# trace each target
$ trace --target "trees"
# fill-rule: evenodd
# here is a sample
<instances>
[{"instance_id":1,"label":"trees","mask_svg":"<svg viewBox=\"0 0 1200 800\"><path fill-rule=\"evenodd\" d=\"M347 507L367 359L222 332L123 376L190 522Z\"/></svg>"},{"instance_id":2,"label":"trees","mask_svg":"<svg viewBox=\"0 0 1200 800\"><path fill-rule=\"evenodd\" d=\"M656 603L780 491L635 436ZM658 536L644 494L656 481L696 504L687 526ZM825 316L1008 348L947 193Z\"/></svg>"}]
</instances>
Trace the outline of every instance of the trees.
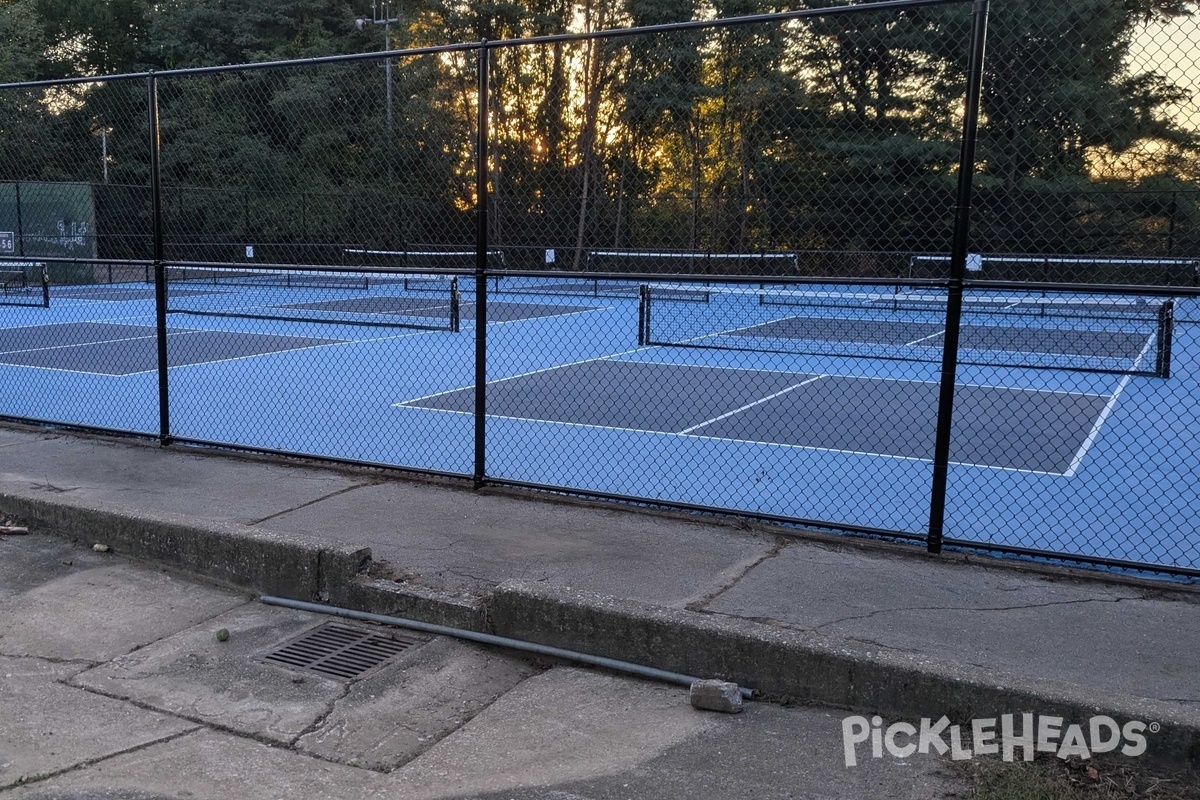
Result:
<instances>
[{"instance_id":1,"label":"trees","mask_svg":"<svg viewBox=\"0 0 1200 800\"><path fill-rule=\"evenodd\" d=\"M1006 4L990 31L983 107L986 123L981 130L980 151L985 167L981 182L990 214L980 236L997 248L1008 240L1007 249L1055 250L1073 245L1070 240L1088 236L1081 228L1081 215L1088 214L1082 194L1110 183L1111 174L1102 164L1115 155L1138 161L1164 143L1195 152L1196 134L1162 112L1165 106L1180 99L1188 90L1173 85L1155 70L1143 71L1129 59L1132 41L1138 27L1154 19L1185 18L1194 6L1182 0L1128 0L1116 3L1099 0L1082 0L1053 4L1019 0ZM1130 171L1134 185L1154 171L1146 164ZM1105 243L1097 240L1089 244L1104 250Z\"/></svg>"},{"instance_id":2,"label":"trees","mask_svg":"<svg viewBox=\"0 0 1200 800\"><path fill-rule=\"evenodd\" d=\"M537 266L543 248L565 249L576 268L589 248L632 247L722 251L943 249L948 231L961 120L969 9L965 4L577 43L560 42L492 50L489 166L493 243L528 252L522 266ZM390 105L378 62L174 78L161 81L164 176L172 187L176 219L233 237L381 245L469 244L473 228L475 83L473 54L396 58ZM1166 111L1192 94L1159 65L1135 62L1136 33L1148 21L1192 21L1193 0L1007 0L993 5L981 127L977 226L979 247L995 251L1105 250L1174 247L1194 217L1195 126ZM249 62L378 49L379 30L357 31L352 20L366 12L363 0L11 0L0 6L0 71L11 78ZM99 181L95 132L107 131L112 181L146 182L144 100L137 85L108 82L81 89L0 96L3 175ZM406 0L392 29L393 47L517 37L763 12L777 7L749 0L564 0ZM1131 189L1153 189L1163 201L1131 201Z\"/></svg>"}]
</instances>

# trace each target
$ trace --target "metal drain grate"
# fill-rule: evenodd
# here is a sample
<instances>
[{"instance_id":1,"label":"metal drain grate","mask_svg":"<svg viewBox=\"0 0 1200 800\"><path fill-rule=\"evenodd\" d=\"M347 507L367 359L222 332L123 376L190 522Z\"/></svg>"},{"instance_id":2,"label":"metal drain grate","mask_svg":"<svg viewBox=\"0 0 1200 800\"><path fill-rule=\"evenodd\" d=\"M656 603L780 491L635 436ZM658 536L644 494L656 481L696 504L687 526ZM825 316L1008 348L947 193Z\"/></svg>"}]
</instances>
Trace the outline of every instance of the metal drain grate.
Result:
<instances>
[{"instance_id":1,"label":"metal drain grate","mask_svg":"<svg viewBox=\"0 0 1200 800\"><path fill-rule=\"evenodd\" d=\"M286 644L263 657L265 661L294 669L307 671L343 680L358 678L405 650L424 643L425 641L393 634L389 635L328 623Z\"/></svg>"}]
</instances>

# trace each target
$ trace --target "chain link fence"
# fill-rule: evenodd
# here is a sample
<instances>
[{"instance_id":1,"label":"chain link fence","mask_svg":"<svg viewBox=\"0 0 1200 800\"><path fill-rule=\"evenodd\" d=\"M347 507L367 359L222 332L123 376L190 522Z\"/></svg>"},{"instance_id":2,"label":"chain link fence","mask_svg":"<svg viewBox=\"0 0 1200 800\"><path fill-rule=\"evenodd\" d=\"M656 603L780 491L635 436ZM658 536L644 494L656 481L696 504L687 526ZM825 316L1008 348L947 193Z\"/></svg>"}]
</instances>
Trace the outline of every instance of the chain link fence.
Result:
<instances>
[{"instance_id":1,"label":"chain link fence","mask_svg":"<svg viewBox=\"0 0 1200 800\"><path fill-rule=\"evenodd\" d=\"M905 0L681 23L639 5L590 4L568 23L594 32L544 36L546 21L510 8L486 24L416 17L403 36L415 47L399 52L0 86L0 414L13 418L467 477L474 480L753 517L896 539L1189 577L1200 577L1197 411L1200 210L1193 4L1005 3ZM441 29L502 40L421 48L422 37Z\"/></svg>"}]
</instances>

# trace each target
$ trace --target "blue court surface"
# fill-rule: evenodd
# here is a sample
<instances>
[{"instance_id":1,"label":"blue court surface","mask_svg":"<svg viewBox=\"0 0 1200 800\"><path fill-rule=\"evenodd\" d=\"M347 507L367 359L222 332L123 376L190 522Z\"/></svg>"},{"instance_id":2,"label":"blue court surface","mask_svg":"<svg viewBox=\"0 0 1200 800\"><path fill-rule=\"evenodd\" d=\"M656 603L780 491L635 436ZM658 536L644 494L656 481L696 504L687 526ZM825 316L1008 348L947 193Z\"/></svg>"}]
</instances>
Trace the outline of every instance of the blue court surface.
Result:
<instances>
[{"instance_id":1,"label":"blue court surface","mask_svg":"<svg viewBox=\"0 0 1200 800\"><path fill-rule=\"evenodd\" d=\"M704 287L503 277L488 285L487 473L495 478L921 534L927 526L945 301L932 293L821 287ZM1200 420L1195 314L1189 299L1164 309L1164 299L1033 297L999 294L969 297L963 325L947 505L947 537L1197 568L1200 452L1192 435ZM167 335L172 434L182 438L464 474L473 469L475 324L477 305L471 278L417 280L277 285L216 279L170 285ZM144 284L51 287L51 307L0 306L0 414L146 433L158 432L158 379L153 287Z\"/></svg>"}]
</instances>

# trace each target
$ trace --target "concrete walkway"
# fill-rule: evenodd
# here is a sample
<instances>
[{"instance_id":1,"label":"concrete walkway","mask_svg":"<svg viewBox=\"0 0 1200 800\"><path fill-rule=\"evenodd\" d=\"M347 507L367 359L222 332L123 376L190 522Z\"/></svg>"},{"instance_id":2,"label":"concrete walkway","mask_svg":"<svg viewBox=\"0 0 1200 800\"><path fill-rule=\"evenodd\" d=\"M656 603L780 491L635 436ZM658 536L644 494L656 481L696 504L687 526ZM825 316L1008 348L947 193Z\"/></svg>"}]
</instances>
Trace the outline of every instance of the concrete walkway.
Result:
<instances>
[{"instance_id":1,"label":"concrete walkway","mask_svg":"<svg viewBox=\"0 0 1200 800\"><path fill-rule=\"evenodd\" d=\"M15 800L367 800L486 800L637 800L890 797L917 800L965 795L968 776L945 758L864 759L852 768L844 766L840 713L754 702L737 716L692 710L685 688L590 670L444 637L418 636L260 603L253 596L43 534L0 538L0 798ZM361 674L332 676L271 661L270 654L304 636L331 630L406 645L390 658Z\"/></svg>"},{"instance_id":2,"label":"concrete walkway","mask_svg":"<svg viewBox=\"0 0 1200 800\"><path fill-rule=\"evenodd\" d=\"M765 695L913 720L946 716L955 721L1027 712L1085 722L1096 713L1148 723L1148 756L1176 765L1200 766L1200 592L1173 584L1112 579L1081 571L1033 569L985 559L933 558L914 548L830 537L787 538L765 526L713 522L469 487L407 480L373 471L315 467L11 426L0 428L0 515L79 540L109 544L115 552L165 563L249 590L476 629L696 675L726 677Z\"/></svg>"}]
</instances>

